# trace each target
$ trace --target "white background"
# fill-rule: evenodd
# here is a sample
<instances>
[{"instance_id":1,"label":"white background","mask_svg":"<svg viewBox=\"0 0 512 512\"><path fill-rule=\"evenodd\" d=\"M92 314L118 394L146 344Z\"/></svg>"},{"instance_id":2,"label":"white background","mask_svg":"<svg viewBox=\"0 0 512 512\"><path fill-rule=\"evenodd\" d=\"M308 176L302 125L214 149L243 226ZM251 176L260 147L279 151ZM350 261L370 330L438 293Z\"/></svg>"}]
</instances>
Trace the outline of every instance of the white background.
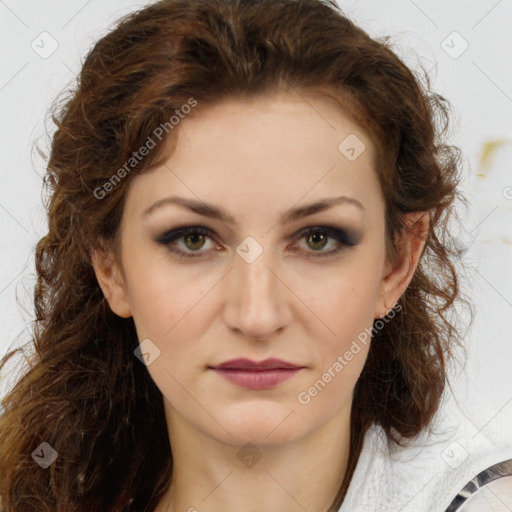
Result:
<instances>
[{"instance_id":1,"label":"white background","mask_svg":"<svg viewBox=\"0 0 512 512\"><path fill-rule=\"evenodd\" d=\"M434 89L453 104L452 134L449 142L460 146L464 153L464 191L469 198L470 210L463 212L463 223L456 235L462 247L467 246L463 287L475 303L476 319L465 340L469 355L465 370L455 366L452 381L462 405L479 400L491 405L491 416L474 419L480 426L512 414L512 339L508 322L512 315L512 193L512 132L512 70L510 58L512 47L512 0L443 0L376 0L339 1L343 10L373 37L391 35L396 53L411 67L418 68L420 62L430 73ZM74 79L90 46L112 26L119 16L149 3L126 0L48 0L41 2L22 0L0 0L0 131L1 158L0 213L0 356L10 347L28 339L32 317L33 257L35 244L46 231L45 216L41 201L41 176L44 170L41 159L31 152L34 141L44 145L46 111L56 95ZM32 49L31 44L42 44L44 30L58 42L58 49L47 58L42 58ZM509 141L497 148L486 166L481 163L483 145L494 140ZM458 56L466 43L469 47ZM47 122L50 133L54 126Z\"/></svg>"}]
</instances>

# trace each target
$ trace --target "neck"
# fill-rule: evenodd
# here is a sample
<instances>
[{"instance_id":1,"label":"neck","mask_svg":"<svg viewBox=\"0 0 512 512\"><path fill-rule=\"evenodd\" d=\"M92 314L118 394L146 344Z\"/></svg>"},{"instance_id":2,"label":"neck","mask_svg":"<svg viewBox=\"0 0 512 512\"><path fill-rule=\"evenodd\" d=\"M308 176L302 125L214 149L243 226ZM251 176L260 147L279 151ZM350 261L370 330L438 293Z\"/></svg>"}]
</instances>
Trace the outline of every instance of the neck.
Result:
<instances>
[{"instance_id":1,"label":"neck","mask_svg":"<svg viewBox=\"0 0 512 512\"><path fill-rule=\"evenodd\" d=\"M296 440L279 440L259 439L254 443L237 442L227 444L197 429L183 418L166 402L167 423L169 428L174 470L171 484L153 512L217 512L231 510L281 512L329 512L346 473L350 446L350 406L339 409L331 419L320 428Z\"/></svg>"}]
</instances>

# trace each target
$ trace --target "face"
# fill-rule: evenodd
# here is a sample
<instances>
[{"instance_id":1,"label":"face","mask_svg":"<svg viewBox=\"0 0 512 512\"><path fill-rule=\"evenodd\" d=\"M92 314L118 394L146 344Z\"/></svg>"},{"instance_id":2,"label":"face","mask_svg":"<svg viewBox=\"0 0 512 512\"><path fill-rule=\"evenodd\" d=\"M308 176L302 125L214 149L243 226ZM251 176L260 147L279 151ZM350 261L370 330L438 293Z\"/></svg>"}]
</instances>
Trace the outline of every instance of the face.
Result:
<instances>
[{"instance_id":1,"label":"face","mask_svg":"<svg viewBox=\"0 0 512 512\"><path fill-rule=\"evenodd\" d=\"M185 425L229 445L240 446L249 441L260 446L271 446L300 440L337 417L349 415L353 390L366 359L369 345L360 343L357 354L352 348L357 336L400 297L411 275L388 268L385 261L385 204L373 164L374 148L367 134L347 117L333 100L323 97L282 94L250 100L230 99L181 120L176 145L165 164L133 177L127 194L121 226L121 262L109 275L96 264L97 276L112 309L120 316L133 316L140 342L145 341L150 356L149 373L164 396L169 425ZM242 357L257 362L273 358L299 366L299 370L276 370L260 373L213 369L222 363ZM337 199L331 206L306 209L307 205ZM319 379L325 384L308 393ZM219 218L211 212L222 212L226 218ZM351 350L353 358L342 357Z\"/></svg>"}]
</instances>

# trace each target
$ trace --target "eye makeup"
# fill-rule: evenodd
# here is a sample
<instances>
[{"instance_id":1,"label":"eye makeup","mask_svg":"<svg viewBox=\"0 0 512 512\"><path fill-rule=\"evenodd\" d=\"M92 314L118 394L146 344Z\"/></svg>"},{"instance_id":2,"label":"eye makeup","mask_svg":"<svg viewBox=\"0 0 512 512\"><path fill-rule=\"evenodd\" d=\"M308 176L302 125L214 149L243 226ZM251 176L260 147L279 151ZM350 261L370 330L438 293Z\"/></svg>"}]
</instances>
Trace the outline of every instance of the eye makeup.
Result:
<instances>
[{"instance_id":1,"label":"eye makeup","mask_svg":"<svg viewBox=\"0 0 512 512\"><path fill-rule=\"evenodd\" d=\"M321 237L322 240L334 241L335 247L329 250L323 250L324 246L317 250L313 250L304 249L304 253L309 253L304 257L325 257L337 254L358 244L363 236L357 231L344 227L338 227L327 225L321 225L317 226L312 226L304 229L292 237L293 240L297 240L306 239L308 242L313 237ZM203 250L204 244L197 251L191 249L182 243L180 249L177 242L189 241L193 240L192 244L197 244L198 234L199 236L199 243L205 239L218 240L215 232L209 228L197 225L190 226L184 226L174 229L166 231L155 239L156 242L164 246L171 252L177 255L181 258L194 258L201 257L206 253L211 252L211 249Z\"/></svg>"}]
</instances>

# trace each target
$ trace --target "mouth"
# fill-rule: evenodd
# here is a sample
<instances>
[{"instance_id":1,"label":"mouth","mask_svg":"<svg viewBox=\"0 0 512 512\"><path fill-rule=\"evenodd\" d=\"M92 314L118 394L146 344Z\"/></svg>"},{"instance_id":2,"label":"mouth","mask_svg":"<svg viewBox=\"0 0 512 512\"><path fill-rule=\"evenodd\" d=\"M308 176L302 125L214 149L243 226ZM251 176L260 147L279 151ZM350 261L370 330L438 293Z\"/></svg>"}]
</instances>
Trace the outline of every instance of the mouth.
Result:
<instances>
[{"instance_id":1,"label":"mouth","mask_svg":"<svg viewBox=\"0 0 512 512\"><path fill-rule=\"evenodd\" d=\"M213 370L219 375L233 384L248 389L270 389L291 378L305 367L281 360L273 358L258 362L247 359L234 359L209 368Z\"/></svg>"},{"instance_id":2,"label":"mouth","mask_svg":"<svg viewBox=\"0 0 512 512\"><path fill-rule=\"evenodd\" d=\"M282 360L274 358L267 359L259 362L244 358L238 358L240 359L235 359L224 362L211 368L215 369L232 370L255 371L284 370L290 370L303 368L301 366Z\"/></svg>"}]
</instances>

